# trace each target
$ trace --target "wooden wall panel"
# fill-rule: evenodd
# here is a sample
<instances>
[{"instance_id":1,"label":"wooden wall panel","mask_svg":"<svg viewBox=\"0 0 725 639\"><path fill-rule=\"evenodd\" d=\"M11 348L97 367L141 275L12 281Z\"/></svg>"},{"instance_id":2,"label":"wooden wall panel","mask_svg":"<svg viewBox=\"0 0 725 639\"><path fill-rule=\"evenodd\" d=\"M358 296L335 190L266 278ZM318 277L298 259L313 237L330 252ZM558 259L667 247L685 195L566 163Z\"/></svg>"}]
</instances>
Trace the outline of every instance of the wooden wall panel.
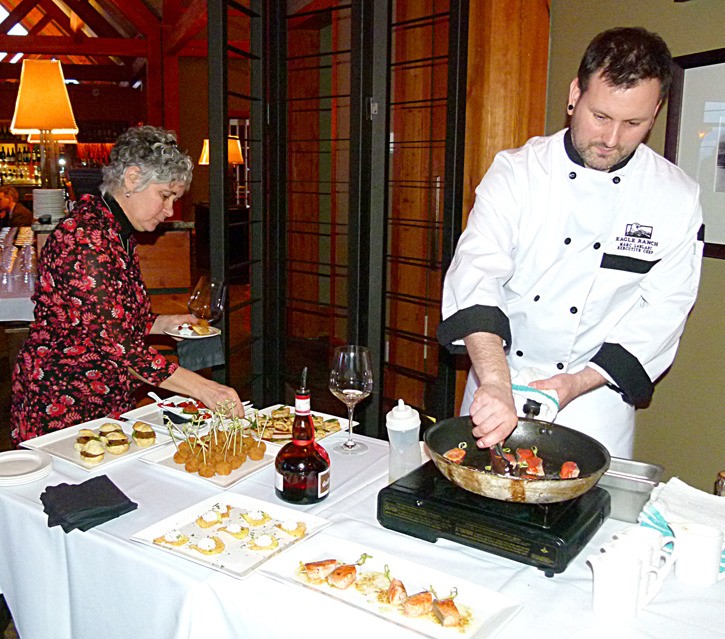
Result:
<instances>
[{"instance_id":1,"label":"wooden wall panel","mask_svg":"<svg viewBox=\"0 0 725 639\"><path fill-rule=\"evenodd\" d=\"M530 137L544 134L545 122L550 14L550 0L475 0L470 3L467 86L466 141L464 175L464 199L462 215L464 227L475 198L475 189L499 150L521 146ZM457 409L462 399L467 370L460 370L457 376Z\"/></svg>"}]
</instances>

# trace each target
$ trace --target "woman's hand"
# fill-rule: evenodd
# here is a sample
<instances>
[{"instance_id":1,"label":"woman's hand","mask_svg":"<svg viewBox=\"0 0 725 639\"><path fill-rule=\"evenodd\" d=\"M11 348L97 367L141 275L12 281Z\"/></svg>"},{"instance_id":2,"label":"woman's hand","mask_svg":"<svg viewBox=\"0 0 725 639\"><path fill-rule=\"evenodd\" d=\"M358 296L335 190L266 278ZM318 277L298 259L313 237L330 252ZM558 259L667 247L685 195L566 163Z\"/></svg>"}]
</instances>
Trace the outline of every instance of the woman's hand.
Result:
<instances>
[{"instance_id":1,"label":"woman's hand","mask_svg":"<svg viewBox=\"0 0 725 639\"><path fill-rule=\"evenodd\" d=\"M172 330L185 323L192 324L196 324L200 321L196 317L190 314L174 314L172 315L159 315L153 325L150 334L162 334L167 330Z\"/></svg>"},{"instance_id":2,"label":"woman's hand","mask_svg":"<svg viewBox=\"0 0 725 639\"><path fill-rule=\"evenodd\" d=\"M214 411L218 404L227 401L233 403L232 415L240 417L244 416L244 408L236 391L232 388L213 381L180 366L173 374L161 383L160 387L185 396L189 396L201 401L210 409Z\"/></svg>"}]
</instances>

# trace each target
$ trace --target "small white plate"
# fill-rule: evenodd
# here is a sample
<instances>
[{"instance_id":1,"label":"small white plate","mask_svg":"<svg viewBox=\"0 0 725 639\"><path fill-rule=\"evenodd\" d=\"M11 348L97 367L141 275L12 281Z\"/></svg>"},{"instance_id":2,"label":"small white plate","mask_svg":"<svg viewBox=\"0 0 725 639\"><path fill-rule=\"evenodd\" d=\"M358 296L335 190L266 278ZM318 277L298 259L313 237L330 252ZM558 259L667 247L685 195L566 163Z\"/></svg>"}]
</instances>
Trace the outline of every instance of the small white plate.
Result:
<instances>
[{"instance_id":1,"label":"small white plate","mask_svg":"<svg viewBox=\"0 0 725 639\"><path fill-rule=\"evenodd\" d=\"M162 446L170 441L170 438L162 433L157 433L156 442L148 447L139 447L131 436L132 429L129 423L109 418L99 418L44 435L22 442L21 446L35 450L42 451L54 457L65 460L89 472L133 458L141 456L156 447ZM101 462L92 467L82 462L79 451L74 447L79 429L89 429L97 432L104 423L113 423L121 425L129 441L129 451L120 455L113 455L106 451Z\"/></svg>"},{"instance_id":2,"label":"small white plate","mask_svg":"<svg viewBox=\"0 0 725 639\"><path fill-rule=\"evenodd\" d=\"M132 535L131 539L154 547L206 566L237 578L244 578L266 561L288 548L306 540L330 524L328 520L297 510L234 493L222 493L204 500ZM225 548L218 554L206 555L189 547L205 538L214 536L221 540ZM219 522L207 528L200 527L195 521L211 509L226 512L228 505L232 511ZM277 547L271 550L255 550L250 547L250 542L260 535L272 535L277 541ZM302 522L306 526L302 537L295 537L280 530L277 525L285 522ZM175 530L187 537L187 541L179 546L153 542ZM241 516L252 511L261 511L269 516L269 520L259 526L252 526ZM240 540L219 529L229 524L237 524L250 530L247 536Z\"/></svg>"},{"instance_id":3,"label":"small white plate","mask_svg":"<svg viewBox=\"0 0 725 639\"><path fill-rule=\"evenodd\" d=\"M474 583L401 558L358 543L323 534L279 557L272 559L261 569L262 573L279 581L300 585L424 635L436 639L446 639L451 637L484 639L493 636L517 614L523 605L517 600ZM433 587L440 597L446 597L455 589L457 593L454 602L462 616L462 627L443 627L431 612L420 617L408 617L403 614L401 607L385 603L385 594L390 583L383 574L387 565L392 577L402 580L409 596ZM343 591L324 583L311 583L304 574L300 564L328 559L336 559L344 563L356 563L364 552L370 556L358 569L358 578L355 584Z\"/></svg>"},{"instance_id":4,"label":"small white plate","mask_svg":"<svg viewBox=\"0 0 725 639\"><path fill-rule=\"evenodd\" d=\"M211 483L225 490L235 485L245 478L259 471L274 462L275 456L266 451L262 460L254 461L248 458L238 469L234 470L228 475L216 475L209 478L203 477L196 473L187 472L183 464L177 464L173 459L176 449L175 445L171 444L141 457L141 461L158 466L173 472Z\"/></svg>"},{"instance_id":5,"label":"small white plate","mask_svg":"<svg viewBox=\"0 0 725 639\"><path fill-rule=\"evenodd\" d=\"M47 453L33 450L14 450L0 453L0 487L26 484L40 479L48 475L52 469L52 459Z\"/></svg>"},{"instance_id":6,"label":"small white plate","mask_svg":"<svg viewBox=\"0 0 725 639\"><path fill-rule=\"evenodd\" d=\"M193 334L189 335L181 333L177 327L165 330L164 333L170 336L183 339L203 339L221 334L221 330L215 327L209 326L210 333L205 335L200 335L194 332Z\"/></svg>"}]
</instances>

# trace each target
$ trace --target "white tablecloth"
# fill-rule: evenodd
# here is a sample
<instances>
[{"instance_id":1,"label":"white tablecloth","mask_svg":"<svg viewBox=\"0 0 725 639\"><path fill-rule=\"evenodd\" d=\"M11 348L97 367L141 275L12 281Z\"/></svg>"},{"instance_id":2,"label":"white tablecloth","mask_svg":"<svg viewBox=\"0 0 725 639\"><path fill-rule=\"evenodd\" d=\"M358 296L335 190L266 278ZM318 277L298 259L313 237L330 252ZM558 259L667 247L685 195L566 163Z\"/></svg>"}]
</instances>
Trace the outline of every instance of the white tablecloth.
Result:
<instances>
[{"instance_id":1,"label":"white tablecloth","mask_svg":"<svg viewBox=\"0 0 725 639\"><path fill-rule=\"evenodd\" d=\"M0 488L0 581L22 639L173 638L290 638L297 624L304 626L303 634L341 635L347 638L381 639L419 636L368 613L301 587L283 584L256 573L242 581L128 539L133 533L219 492L217 488L192 476L177 475L133 459L109 468L106 473L140 508L85 533L77 531L65 535L60 527L49 528L38 497L47 485L82 482L89 474L63 461L55 460L53 473L39 482L22 486ZM725 635L725 582L701 590L683 585L670 574L657 598L626 628L607 628L591 611L592 576L585 559L626 524L609 519L565 572L549 579L535 568L443 540L433 544L382 528L376 521L376 498L387 479L387 443L366 438L371 450L363 456L332 455L332 492L325 501L304 509L334 521L324 533L357 541L386 553L397 555L504 593L522 602L524 607L499 636L549 638L598 637L707 638ZM276 503L271 466L235 486L232 491Z\"/></svg>"}]
</instances>

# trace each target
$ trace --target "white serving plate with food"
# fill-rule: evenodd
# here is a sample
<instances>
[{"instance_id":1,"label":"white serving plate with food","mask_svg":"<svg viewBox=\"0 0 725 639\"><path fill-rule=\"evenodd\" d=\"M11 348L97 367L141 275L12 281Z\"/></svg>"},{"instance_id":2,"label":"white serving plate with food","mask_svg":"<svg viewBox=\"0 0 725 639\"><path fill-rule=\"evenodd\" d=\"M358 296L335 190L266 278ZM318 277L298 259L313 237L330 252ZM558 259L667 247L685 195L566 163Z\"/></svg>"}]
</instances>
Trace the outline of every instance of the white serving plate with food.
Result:
<instances>
[{"instance_id":1,"label":"white serving plate with food","mask_svg":"<svg viewBox=\"0 0 725 639\"><path fill-rule=\"evenodd\" d=\"M402 559L397 555L388 554L366 545L323 534L267 563L260 572L279 581L300 585L434 639L463 638L490 639L522 609L522 604L515 599L466 580ZM390 582L384 575L386 566L390 569L390 577L402 580L409 596L433 588L441 600L457 590L453 600L461 615L461 624L445 628L431 611L417 618L406 616L402 611L402 606L387 603L386 593ZM325 581L318 583L309 582L302 564L334 558L344 563L355 563L364 553L370 556L358 569L357 582L345 589L334 588Z\"/></svg>"},{"instance_id":2,"label":"white serving plate with food","mask_svg":"<svg viewBox=\"0 0 725 639\"><path fill-rule=\"evenodd\" d=\"M204 500L132 535L131 539L238 578L244 578L268 560L300 542L305 542L312 536L330 524L328 520L272 503L233 493L222 493ZM193 547L205 549L208 545L213 548L214 554L207 554ZM212 538L221 541L222 549L215 540L212 545L203 541ZM282 527L295 525L294 533L284 531ZM275 539L274 545L267 545L265 537ZM237 536L221 529L230 527ZM201 527L197 521L203 521L209 527ZM242 529L238 534L234 525Z\"/></svg>"},{"instance_id":3,"label":"white serving plate with food","mask_svg":"<svg viewBox=\"0 0 725 639\"><path fill-rule=\"evenodd\" d=\"M259 415L268 417L269 421L265 426L265 433L263 439L266 441L282 445L291 441L291 425L294 415L294 407L283 404L278 404L258 410ZM322 418L323 429L316 429L316 439L319 440L340 431L347 431L348 427L348 420L337 416L312 410L311 414ZM275 419L273 415L276 411L287 408L289 411L291 419ZM334 424L335 422L339 425L338 429L327 430L326 424ZM357 426L359 422L353 421L353 429ZM279 427L283 422L285 426L285 429Z\"/></svg>"},{"instance_id":4,"label":"white serving plate with food","mask_svg":"<svg viewBox=\"0 0 725 639\"><path fill-rule=\"evenodd\" d=\"M0 453L0 487L20 485L36 481L50 474L52 467L52 457L45 452L34 450L13 450Z\"/></svg>"},{"instance_id":5,"label":"white serving plate with food","mask_svg":"<svg viewBox=\"0 0 725 639\"><path fill-rule=\"evenodd\" d=\"M154 427L156 431L160 428L165 430L166 428L163 417L163 410L167 410L172 413L191 421L193 414L184 411L184 406L188 403L192 402L198 406L197 400L192 398L174 395L160 402L151 403L121 414L120 418L130 421L143 421ZM213 415L213 411L205 407L199 409L207 422Z\"/></svg>"},{"instance_id":6,"label":"white serving plate with food","mask_svg":"<svg viewBox=\"0 0 725 639\"><path fill-rule=\"evenodd\" d=\"M248 458L240 467L234 470L228 475L221 475L217 474L212 477L204 477L196 473L187 472L184 465L176 463L173 458L177 448L172 442L165 446L152 451L141 457L141 461L160 467L176 474L180 473L186 476L211 483L225 490L230 488L241 481L273 463L277 450L275 449L272 454L265 452L264 457L260 460L255 461Z\"/></svg>"},{"instance_id":7,"label":"white serving plate with food","mask_svg":"<svg viewBox=\"0 0 725 639\"><path fill-rule=\"evenodd\" d=\"M160 447L170 442L170 438L162 433L157 433L155 443L150 446L144 447L139 446L132 438L132 424L127 422L109 418L99 418L21 442L23 447L44 452L54 457L65 460L89 472L101 469L105 469L112 465L140 456L152 450L156 447ZM88 429L98 433L101 426L107 423L119 424L129 440L129 450L125 453L116 456L106 451L102 460L95 465L89 465L83 462L79 452L74 446L80 429Z\"/></svg>"},{"instance_id":8,"label":"white serving plate with food","mask_svg":"<svg viewBox=\"0 0 725 639\"><path fill-rule=\"evenodd\" d=\"M183 328L175 327L164 330L164 333L170 336L183 339L203 339L215 336L221 334L221 330L212 326L208 326L209 333L205 334L199 334L195 332L190 328L187 330Z\"/></svg>"}]
</instances>

